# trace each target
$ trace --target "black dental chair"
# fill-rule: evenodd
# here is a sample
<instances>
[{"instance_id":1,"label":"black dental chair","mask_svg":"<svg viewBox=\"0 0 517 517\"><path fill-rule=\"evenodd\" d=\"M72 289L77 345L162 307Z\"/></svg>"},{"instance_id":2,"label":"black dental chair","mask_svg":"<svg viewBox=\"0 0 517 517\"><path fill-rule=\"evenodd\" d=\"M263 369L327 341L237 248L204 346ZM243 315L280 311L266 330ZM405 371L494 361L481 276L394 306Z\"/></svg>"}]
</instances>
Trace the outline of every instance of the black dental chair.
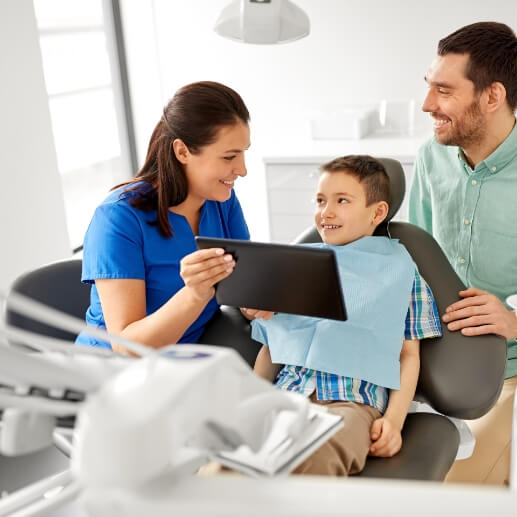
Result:
<instances>
[{"instance_id":1,"label":"black dental chair","mask_svg":"<svg viewBox=\"0 0 517 517\"><path fill-rule=\"evenodd\" d=\"M504 339L495 335L467 337L458 332L451 332L442 324L443 337L423 340L421 344L421 366L416 399L428 403L441 414L462 419L475 419L486 413L497 400L503 384L506 361L506 343ZM432 413L414 413L408 415L402 432L403 444L401 451L391 459L369 457L364 470L359 475L365 477L389 478L442 481L453 463L459 446L459 434L456 428L446 416ZM385 223L377 228L376 234L387 235L400 240L408 250L418 266L420 272L432 289L440 314L444 313L446 307L458 299L458 292L465 287L452 268L440 247L431 235L414 225L403 222L390 222L402 203L405 192L405 179L401 164L394 159L380 158L390 177L392 193L389 213ZM200 341L235 348L252 365L261 345L250 338L250 326L237 309L223 306L210 323ZM322 241L314 227L309 229L296 239L296 243Z\"/></svg>"},{"instance_id":2,"label":"black dental chair","mask_svg":"<svg viewBox=\"0 0 517 517\"><path fill-rule=\"evenodd\" d=\"M84 319L86 310L89 304L90 287L80 283L82 261L78 259L70 259L49 264L20 275L13 283L10 290L27 296L64 312ZM59 450L54 445L41 450L20 456L11 457L0 455L0 492L10 493L53 474L63 471L69 467L69 459ZM15 312L6 307L5 321L11 326L61 339L75 340L75 335L44 324ZM67 424L63 420L60 425Z\"/></svg>"},{"instance_id":3,"label":"black dental chair","mask_svg":"<svg viewBox=\"0 0 517 517\"><path fill-rule=\"evenodd\" d=\"M506 341L496 336L465 337L458 332L450 332L442 325L443 337L423 340L421 347L421 367L416 399L428 402L438 413L463 419L475 419L486 413L496 401L503 385L506 357ZM455 458L459 443L459 432L447 417L429 413L408 414L402 434L403 448L394 458L368 458L365 469L358 475L371 477L442 481ZM377 233L399 239L409 251L432 290L441 315L449 304L458 299L458 291L464 288L436 241L426 232L411 224L400 222L389 222L398 210L404 197L405 189L404 173L399 161L381 158L391 180L392 196L387 222L377 228ZM81 259L72 259L44 266L23 275L14 282L11 289L82 319L89 304L89 286L80 283ZM222 307L211 320L199 342L234 348L252 367L261 345L250 338L250 325L237 308ZM11 325L58 338L73 340L76 336L47 326L7 310L6 321ZM319 242L320 238L315 228L309 228L295 242ZM0 456L0 489L11 490L14 483L2 477L2 468L9 460ZM56 460L65 461L63 455ZM52 470L57 472L57 464Z\"/></svg>"}]
</instances>

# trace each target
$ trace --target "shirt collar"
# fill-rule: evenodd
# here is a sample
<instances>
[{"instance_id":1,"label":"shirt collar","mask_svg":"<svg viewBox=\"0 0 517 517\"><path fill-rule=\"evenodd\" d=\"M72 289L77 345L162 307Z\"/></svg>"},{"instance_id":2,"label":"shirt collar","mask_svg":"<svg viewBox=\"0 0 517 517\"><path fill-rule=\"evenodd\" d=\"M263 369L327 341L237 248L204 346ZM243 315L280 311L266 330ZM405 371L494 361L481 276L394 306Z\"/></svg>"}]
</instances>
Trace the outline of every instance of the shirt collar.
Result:
<instances>
[{"instance_id":1,"label":"shirt collar","mask_svg":"<svg viewBox=\"0 0 517 517\"><path fill-rule=\"evenodd\" d=\"M517 156L517 124L514 123L514 127L510 133L502 143L486 158L475 167L476 171L486 168L491 174L495 174L501 170L511 161ZM466 160L463 151L458 146L458 156L459 160L468 166L469 170L472 170Z\"/></svg>"}]
</instances>

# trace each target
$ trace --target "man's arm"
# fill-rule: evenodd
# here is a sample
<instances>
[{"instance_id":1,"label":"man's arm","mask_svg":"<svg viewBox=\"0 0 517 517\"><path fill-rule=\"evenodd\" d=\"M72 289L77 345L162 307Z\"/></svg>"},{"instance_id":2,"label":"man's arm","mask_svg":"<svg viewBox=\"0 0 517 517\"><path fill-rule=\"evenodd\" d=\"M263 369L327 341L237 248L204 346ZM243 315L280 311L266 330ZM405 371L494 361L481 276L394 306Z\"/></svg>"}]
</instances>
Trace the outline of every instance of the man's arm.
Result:
<instances>
[{"instance_id":1,"label":"man's arm","mask_svg":"<svg viewBox=\"0 0 517 517\"><path fill-rule=\"evenodd\" d=\"M460 330L464 335L469 336L488 334L497 334L508 339L517 338L517 318L515 312L508 310L502 302L494 295L486 291L472 287L459 293L461 300L449 306L441 319L447 324L449 330L454 331ZM424 229L432 234L432 210L424 160L421 148L415 162L413 182L410 193L408 218L410 222Z\"/></svg>"},{"instance_id":2,"label":"man's arm","mask_svg":"<svg viewBox=\"0 0 517 517\"><path fill-rule=\"evenodd\" d=\"M447 307L446 312L442 318L447 325L448 329L452 331L461 330L461 333L467 336L472 336L486 334L496 334L504 337L507 339L517 338L517 318L516 313L506 308L499 298L494 295L482 290L471 287L464 291L460 291L459 294L463 299Z\"/></svg>"},{"instance_id":3,"label":"man's arm","mask_svg":"<svg viewBox=\"0 0 517 517\"><path fill-rule=\"evenodd\" d=\"M419 340L404 340L400 356L400 367L401 377L399 390L391 390L386 411L382 417L374 421L370 431L370 435L373 443L370 448L370 454L374 456L390 457L398 453L402 445L401 431L416 389L420 365Z\"/></svg>"}]
</instances>

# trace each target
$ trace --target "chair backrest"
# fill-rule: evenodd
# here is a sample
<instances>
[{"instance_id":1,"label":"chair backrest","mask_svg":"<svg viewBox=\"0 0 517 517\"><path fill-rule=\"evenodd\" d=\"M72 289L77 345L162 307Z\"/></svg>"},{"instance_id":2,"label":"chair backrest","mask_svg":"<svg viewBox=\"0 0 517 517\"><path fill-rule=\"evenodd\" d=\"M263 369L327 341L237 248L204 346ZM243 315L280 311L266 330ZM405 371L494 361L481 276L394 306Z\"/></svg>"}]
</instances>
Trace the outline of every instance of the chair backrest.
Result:
<instances>
[{"instance_id":1,"label":"chair backrest","mask_svg":"<svg viewBox=\"0 0 517 517\"><path fill-rule=\"evenodd\" d=\"M84 320L86 312L90 302L90 286L81 283L82 259L69 259L49 264L23 274L14 281L9 292L20 293L54 308ZM73 341L77 335L46 325L17 313L9 309L9 295L7 295L7 303L6 320L9 325L52 337Z\"/></svg>"},{"instance_id":2,"label":"chair backrest","mask_svg":"<svg viewBox=\"0 0 517 517\"><path fill-rule=\"evenodd\" d=\"M507 349L505 340L499 336L489 335L470 337L463 336L460 332L451 332L442 324L443 337L427 339L421 343L421 366L417 394L418 398L427 402L439 412L447 415L464 419L478 418L487 412L497 400L503 384ZM380 225L375 232L379 235L388 235L399 240L407 249L433 292L440 315L444 313L446 307L459 299L458 291L466 288L455 272L435 239L425 231L409 223L390 221L402 203L405 191L404 173L401 164L396 160L385 158L379 158L386 168L392 187L392 198L386 224ZM321 242L318 231L313 227L308 229L297 238L295 242Z\"/></svg>"}]
</instances>

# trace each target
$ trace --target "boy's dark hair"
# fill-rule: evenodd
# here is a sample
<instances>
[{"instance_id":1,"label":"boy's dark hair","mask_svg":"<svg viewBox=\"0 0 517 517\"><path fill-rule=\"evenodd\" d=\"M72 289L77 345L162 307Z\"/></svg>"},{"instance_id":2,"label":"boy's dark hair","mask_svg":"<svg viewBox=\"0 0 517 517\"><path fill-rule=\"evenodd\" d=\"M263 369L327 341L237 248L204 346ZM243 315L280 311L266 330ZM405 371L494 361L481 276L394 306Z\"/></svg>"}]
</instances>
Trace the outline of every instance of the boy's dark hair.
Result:
<instances>
[{"instance_id":1,"label":"boy's dark hair","mask_svg":"<svg viewBox=\"0 0 517 517\"><path fill-rule=\"evenodd\" d=\"M495 82L499 82L503 84L506 90L507 103L513 112L517 106L517 37L511 28L504 24L495 22L479 22L462 27L439 41L437 50L439 57L450 53L461 54L468 54L469 58L466 69L466 77L473 82L477 94Z\"/></svg>"},{"instance_id":2,"label":"boy's dark hair","mask_svg":"<svg viewBox=\"0 0 517 517\"><path fill-rule=\"evenodd\" d=\"M357 178L364 188L366 196L366 202L367 206L380 201L390 202L390 180L384 167L380 161L368 155L346 155L348 156L339 157L319 167L321 172L344 172L352 175Z\"/></svg>"}]
</instances>

